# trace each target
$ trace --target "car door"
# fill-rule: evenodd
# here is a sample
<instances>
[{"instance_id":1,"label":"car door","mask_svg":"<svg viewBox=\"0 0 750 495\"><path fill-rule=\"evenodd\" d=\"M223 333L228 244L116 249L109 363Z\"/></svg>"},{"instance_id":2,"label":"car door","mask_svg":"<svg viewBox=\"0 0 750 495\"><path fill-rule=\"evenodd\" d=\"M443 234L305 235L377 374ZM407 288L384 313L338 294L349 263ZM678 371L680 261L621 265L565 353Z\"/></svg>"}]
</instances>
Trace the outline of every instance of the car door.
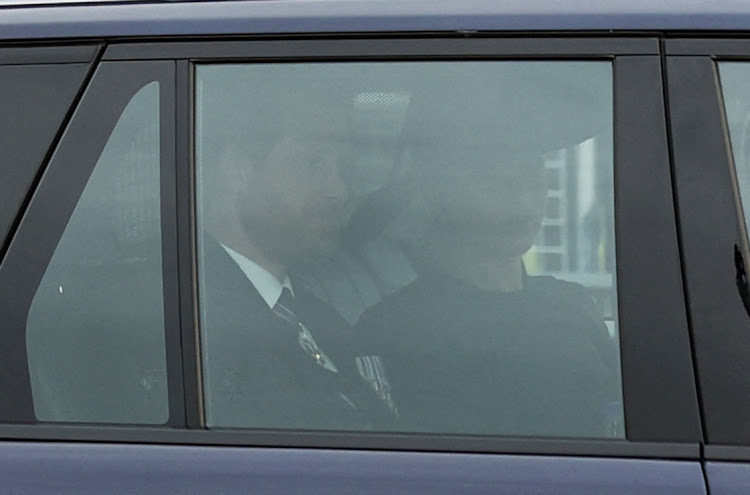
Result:
<instances>
[{"instance_id":1,"label":"car door","mask_svg":"<svg viewBox=\"0 0 750 495\"><path fill-rule=\"evenodd\" d=\"M202 491L288 493L302 489L343 493L553 493L706 493L700 461L701 429L675 219L659 40L652 38L476 38L400 37L377 39L348 38L169 42L122 42L109 45L45 169L0 265L0 290L6 339L2 392L2 476L16 490L61 491ZM301 109L321 93L347 105L346 172L336 171L353 206L345 234L348 250L295 266L295 289L308 288L356 331L363 316L420 279L423 248L414 249L425 209L406 208L427 185L439 185L438 204L473 205L474 195L457 196L471 172L495 181L494 170L534 148L543 166L546 208L531 250L523 256L528 279L567 287L568 297L584 298L603 340L617 349L608 363L616 378L595 413L603 422L578 428L575 417L556 414L541 384L556 383L546 364L522 339L513 344L529 365L519 368L545 408L498 425L470 409L452 406L453 419L427 415L423 425L393 423L370 430L320 426L311 416L256 419L252 413L232 416L238 409L253 412L249 381L273 378L237 372L257 339L235 332L237 340L225 341L209 316L211 264L201 235L215 232L222 217L210 209L232 195L212 190L213 173L227 156L222 140L233 139L238 146L254 143L277 119L269 104L296 133L327 128L328 120L306 118ZM442 381L425 382L425 391L449 383L468 368L478 375L495 370L437 358ZM390 359L396 369L433 367L408 340L416 354ZM358 372L385 394L376 359ZM483 193L484 206L513 191L501 188L514 177ZM570 367L552 368L587 383L600 380ZM578 346L550 331L561 352L573 352ZM569 311L564 307L545 312L545 321L554 323ZM416 404L435 395L403 395L402 400ZM529 401L523 386L512 386L506 392ZM410 377L403 372L388 377L395 384ZM561 395L560 409L578 404ZM534 418L562 417L560 424ZM467 345L481 363L480 348ZM282 152L273 145L265 156Z\"/></svg>"},{"instance_id":2,"label":"car door","mask_svg":"<svg viewBox=\"0 0 750 495\"><path fill-rule=\"evenodd\" d=\"M701 40L676 39L667 41L667 72L674 152L676 185L684 254L686 284L706 435L706 473L711 493L743 493L748 485L747 454L748 434L746 426L749 408L746 392L749 385L746 372L748 333L746 266L748 257L747 242L747 169L746 146L747 98L741 78L747 63L748 45L744 41L732 39Z\"/></svg>"}]
</instances>

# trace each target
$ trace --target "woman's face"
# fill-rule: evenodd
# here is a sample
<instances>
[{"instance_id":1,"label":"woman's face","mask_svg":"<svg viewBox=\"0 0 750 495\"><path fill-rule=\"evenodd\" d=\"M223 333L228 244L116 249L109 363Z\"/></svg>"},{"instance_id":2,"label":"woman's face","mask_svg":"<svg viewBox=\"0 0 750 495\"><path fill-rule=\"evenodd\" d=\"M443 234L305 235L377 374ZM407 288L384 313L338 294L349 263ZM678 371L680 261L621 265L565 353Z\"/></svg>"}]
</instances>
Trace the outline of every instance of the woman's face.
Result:
<instances>
[{"instance_id":1,"label":"woman's face","mask_svg":"<svg viewBox=\"0 0 750 495\"><path fill-rule=\"evenodd\" d=\"M481 248L503 256L517 256L526 252L531 246L541 223L545 209L547 190L544 165L541 158L503 156L490 150L472 149L460 154L454 154L454 165L441 167L438 163L423 168L421 173L422 191L427 202L434 228L463 240L467 248L474 247Z\"/></svg>"}]
</instances>

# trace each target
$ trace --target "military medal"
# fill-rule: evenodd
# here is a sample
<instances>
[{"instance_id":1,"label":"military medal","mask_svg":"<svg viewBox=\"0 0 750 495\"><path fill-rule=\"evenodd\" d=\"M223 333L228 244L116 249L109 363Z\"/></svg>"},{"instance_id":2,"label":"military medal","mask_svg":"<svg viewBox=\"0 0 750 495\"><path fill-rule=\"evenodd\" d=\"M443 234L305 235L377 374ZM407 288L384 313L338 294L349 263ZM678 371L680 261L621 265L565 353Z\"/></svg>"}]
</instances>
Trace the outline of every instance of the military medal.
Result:
<instances>
[{"instance_id":1,"label":"military medal","mask_svg":"<svg viewBox=\"0 0 750 495\"><path fill-rule=\"evenodd\" d=\"M318 346L312 335L306 327L301 322L297 322L300 328L298 339L299 343L303 350L315 360L318 365L334 373L338 373L338 369L332 361Z\"/></svg>"},{"instance_id":2,"label":"military medal","mask_svg":"<svg viewBox=\"0 0 750 495\"><path fill-rule=\"evenodd\" d=\"M317 364L325 369L334 373L338 373L338 369L333 362L318 346L310 331L301 323L295 313L291 308L293 303L293 298L291 291L288 287L284 287L280 296L273 308L274 313L281 318L290 323L299 327L298 341L301 348L310 356L314 359Z\"/></svg>"},{"instance_id":3,"label":"military medal","mask_svg":"<svg viewBox=\"0 0 750 495\"><path fill-rule=\"evenodd\" d=\"M369 355L365 356L360 356L356 357L355 361L358 372L363 379L372 386L376 393L389 409L394 416L398 417L398 410L396 405L392 398L390 391L390 385L380 356L374 355Z\"/></svg>"}]
</instances>

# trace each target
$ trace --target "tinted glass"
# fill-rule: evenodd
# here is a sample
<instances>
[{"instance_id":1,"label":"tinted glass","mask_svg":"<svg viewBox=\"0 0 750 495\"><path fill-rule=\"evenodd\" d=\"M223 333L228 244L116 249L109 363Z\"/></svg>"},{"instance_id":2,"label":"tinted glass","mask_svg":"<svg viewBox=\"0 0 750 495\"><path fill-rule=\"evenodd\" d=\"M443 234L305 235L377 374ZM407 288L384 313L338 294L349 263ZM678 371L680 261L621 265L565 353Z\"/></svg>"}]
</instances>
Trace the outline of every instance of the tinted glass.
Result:
<instances>
[{"instance_id":1,"label":"tinted glass","mask_svg":"<svg viewBox=\"0 0 750 495\"><path fill-rule=\"evenodd\" d=\"M481 62L207 65L196 68L196 133L199 296L206 417L211 427L328 429L602 438L624 436L619 357L615 273L611 63L610 62Z\"/></svg>"},{"instance_id":2,"label":"tinted glass","mask_svg":"<svg viewBox=\"0 0 750 495\"><path fill-rule=\"evenodd\" d=\"M159 175L159 85L155 82L142 87L126 106L101 154L50 261L35 295L28 314L26 336L35 414L42 421L133 423L164 423L168 414L167 400L162 283Z\"/></svg>"},{"instance_id":3,"label":"tinted glass","mask_svg":"<svg viewBox=\"0 0 750 495\"><path fill-rule=\"evenodd\" d=\"M745 228L750 224L750 214L748 210L750 189L750 89L747 88L746 79L750 74L750 67L747 63L739 62L730 63L725 62L719 64L719 70L727 123L729 131L737 181L745 219Z\"/></svg>"}]
</instances>

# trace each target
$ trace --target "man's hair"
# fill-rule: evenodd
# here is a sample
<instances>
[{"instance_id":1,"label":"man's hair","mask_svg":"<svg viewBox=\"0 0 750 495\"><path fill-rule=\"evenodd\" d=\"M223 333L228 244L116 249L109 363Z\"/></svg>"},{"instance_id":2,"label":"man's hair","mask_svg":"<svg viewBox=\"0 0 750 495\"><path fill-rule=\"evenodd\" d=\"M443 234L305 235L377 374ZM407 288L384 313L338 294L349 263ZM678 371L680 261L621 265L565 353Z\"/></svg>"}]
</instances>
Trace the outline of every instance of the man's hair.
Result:
<instances>
[{"instance_id":1,"label":"man's hair","mask_svg":"<svg viewBox=\"0 0 750 495\"><path fill-rule=\"evenodd\" d=\"M344 88L322 77L321 73L304 70L295 71L295 65L223 66L214 72L206 71L200 82L197 119L199 146L199 157L204 167L221 159L227 147L231 146L254 163L262 163L279 140L285 137L316 128L320 125L319 118L320 110L338 111L345 108L351 99Z\"/></svg>"}]
</instances>

